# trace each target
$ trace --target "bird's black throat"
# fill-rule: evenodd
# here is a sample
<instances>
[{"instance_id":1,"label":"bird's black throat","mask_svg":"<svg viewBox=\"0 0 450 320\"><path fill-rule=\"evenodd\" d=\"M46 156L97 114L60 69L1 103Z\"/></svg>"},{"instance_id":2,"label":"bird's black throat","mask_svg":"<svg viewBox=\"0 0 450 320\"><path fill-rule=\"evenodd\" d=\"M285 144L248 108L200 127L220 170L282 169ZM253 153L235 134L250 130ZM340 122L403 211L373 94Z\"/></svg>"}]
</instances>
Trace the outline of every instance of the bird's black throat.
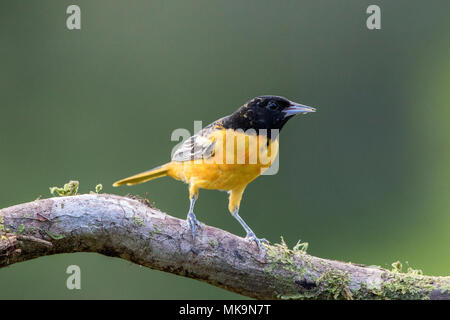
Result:
<instances>
[{"instance_id":1,"label":"bird's black throat","mask_svg":"<svg viewBox=\"0 0 450 320\"><path fill-rule=\"evenodd\" d=\"M240 108L232 114L222 119L221 124L225 129L242 130L249 134L266 135L270 138L275 138L286 123L291 117L285 117L282 112L268 112L267 109L249 103Z\"/></svg>"}]
</instances>

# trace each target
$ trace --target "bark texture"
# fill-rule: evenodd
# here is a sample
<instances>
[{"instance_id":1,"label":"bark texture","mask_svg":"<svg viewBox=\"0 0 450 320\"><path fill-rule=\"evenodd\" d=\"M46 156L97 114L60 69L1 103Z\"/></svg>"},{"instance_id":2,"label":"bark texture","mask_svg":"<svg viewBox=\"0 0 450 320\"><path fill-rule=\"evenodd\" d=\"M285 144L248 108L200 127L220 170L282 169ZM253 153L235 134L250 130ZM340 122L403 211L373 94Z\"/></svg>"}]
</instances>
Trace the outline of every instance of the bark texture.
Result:
<instances>
[{"instance_id":1,"label":"bark texture","mask_svg":"<svg viewBox=\"0 0 450 320\"><path fill-rule=\"evenodd\" d=\"M434 277L408 273L393 272L377 267L370 267L313 257L300 250L292 250L283 245L265 245L263 251L259 252L255 244L220 229L204 225L194 242L185 221L171 216L151 207L144 201L107 194L90 194L44 199L18 205L0 210L0 267L47 255L78 252L95 252L109 256L118 257L147 267L201 280L224 289L257 299L450 299L450 277Z\"/></svg>"}]
</instances>

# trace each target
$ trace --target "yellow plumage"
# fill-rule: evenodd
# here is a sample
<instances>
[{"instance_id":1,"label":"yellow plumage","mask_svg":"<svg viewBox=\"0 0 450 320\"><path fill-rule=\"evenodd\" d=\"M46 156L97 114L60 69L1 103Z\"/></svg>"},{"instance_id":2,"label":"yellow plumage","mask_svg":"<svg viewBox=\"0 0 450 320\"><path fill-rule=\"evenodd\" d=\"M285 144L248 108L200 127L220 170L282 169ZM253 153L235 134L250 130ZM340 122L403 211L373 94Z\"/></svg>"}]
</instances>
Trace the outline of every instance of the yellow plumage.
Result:
<instances>
[{"instance_id":1,"label":"yellow plumage","mask_svg":"<svg viewBox=\"0 0 450 320\"><path fill-rule=\"evenodd\" d=\"M207 189L231 191L230 196L229 209L232 213L238 207L246 186L270 167L278 152L278 139L271 140L263 135L249 135L239 131L221 129L212 131L208 138L211 142L215 142L215 147L211 157L207 158L180 162L173 161L151 170L115 182L113 186L132 185L146 182L160 177L167 176L180 180L190 185L190 197L197 196L199 189Z\"/></svg>"}]
</instances>

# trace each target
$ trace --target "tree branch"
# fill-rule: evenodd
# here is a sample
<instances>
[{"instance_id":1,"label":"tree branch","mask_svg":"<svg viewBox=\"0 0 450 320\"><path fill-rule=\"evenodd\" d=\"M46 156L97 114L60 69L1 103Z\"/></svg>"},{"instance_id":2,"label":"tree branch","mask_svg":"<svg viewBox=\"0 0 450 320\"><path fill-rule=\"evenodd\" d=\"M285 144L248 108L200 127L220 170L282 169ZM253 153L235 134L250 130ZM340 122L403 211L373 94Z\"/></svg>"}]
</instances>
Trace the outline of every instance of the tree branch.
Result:
<instances>
[{"instance_id":1,"label":"tree branch","mask_svg":"<svg viewBox=\"0 0 450 320\"><path fill-rule=\"evenodd\" d=\"M109 256L119 257L144 266L204 281L211 284L249 297L263 299L450 299L450 277L435 277L406 273L393 272L377 267L369 267L314 257L298 250L291 250L283 245L267 245L261 253L254 244L220 229L204 225L194 242L185 221L169 216L141 201L107 194L90 194L33 201L0 210L0 267L42 256L60 253L85 252L95 252Z\"/></svg>"}]
</instances>

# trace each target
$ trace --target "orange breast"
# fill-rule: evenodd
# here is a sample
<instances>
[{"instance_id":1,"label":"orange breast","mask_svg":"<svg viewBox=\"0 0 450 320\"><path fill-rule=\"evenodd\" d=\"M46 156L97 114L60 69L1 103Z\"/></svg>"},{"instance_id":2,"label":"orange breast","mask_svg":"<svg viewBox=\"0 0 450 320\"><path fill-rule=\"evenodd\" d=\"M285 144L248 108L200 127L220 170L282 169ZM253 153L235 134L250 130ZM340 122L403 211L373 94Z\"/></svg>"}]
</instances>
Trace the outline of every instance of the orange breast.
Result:
<instances>
[{"instance_id":1,"label":"orange breast","mask_svg":"<svg viewBox=\"0 0 450 320\"><path fill-rule=\"evenodd\" d=\"M181 162L172 162L168 171L168 175L174 178L194 185L199 188L209 189L224 190L228 191L246 185L253 180L270 167L278 152L278 139L272 141L263 135L249 135L242 132L231 130L217 130L212 134L211 139L215 142L215 146L213 156L207 159L203 159Z\"/></svg>"}]
</instances>

